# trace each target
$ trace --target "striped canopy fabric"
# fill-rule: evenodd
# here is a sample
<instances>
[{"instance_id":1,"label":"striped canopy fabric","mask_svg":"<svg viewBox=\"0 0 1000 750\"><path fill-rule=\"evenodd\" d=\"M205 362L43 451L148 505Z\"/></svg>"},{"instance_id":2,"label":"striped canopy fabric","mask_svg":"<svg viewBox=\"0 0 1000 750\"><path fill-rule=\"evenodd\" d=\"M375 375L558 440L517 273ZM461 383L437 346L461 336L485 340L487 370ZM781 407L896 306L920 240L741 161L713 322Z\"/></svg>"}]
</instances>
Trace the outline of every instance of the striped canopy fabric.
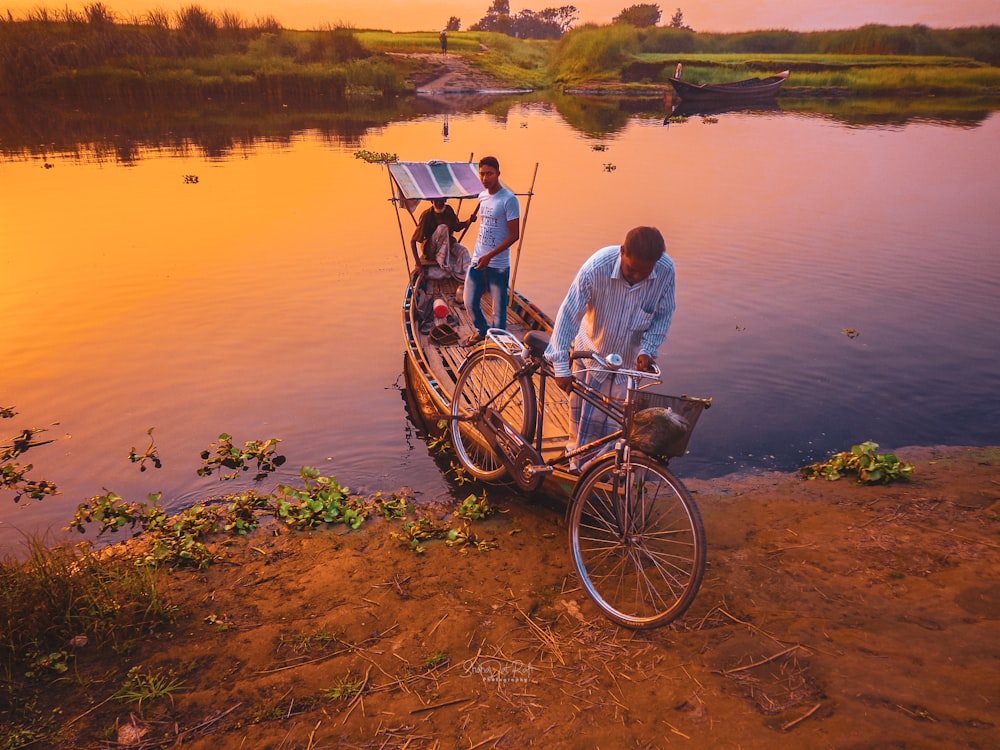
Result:
<instances>
[{"instance_id":1,"label":"striped canopy fabric","mask_svg":"<svg viewBox=\"0 0 1000 750\"><path fill-rule=\"evenodd\" d=\"M474 198L484 189L478 175L478 164L471 162L453 162L431 161L429 162L395 162L387 165L391 175L399 189L400 196L407 201L417 201L421 199L444 198Z\"/></svg>"}]
</instances>

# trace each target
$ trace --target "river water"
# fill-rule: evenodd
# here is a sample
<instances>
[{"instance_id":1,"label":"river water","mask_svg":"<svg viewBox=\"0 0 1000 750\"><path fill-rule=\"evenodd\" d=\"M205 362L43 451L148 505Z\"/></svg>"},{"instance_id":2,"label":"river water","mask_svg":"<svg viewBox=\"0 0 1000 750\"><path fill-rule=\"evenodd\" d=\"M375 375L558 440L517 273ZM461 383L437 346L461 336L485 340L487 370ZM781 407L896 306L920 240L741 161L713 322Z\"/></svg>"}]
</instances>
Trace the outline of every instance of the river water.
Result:
<instances>
[{"instance_id":1,"label":"river water","mask_svg":"<svg viewBox=\"0 0 1000 750\"><path fill-rule=\"evenodd\" d=\"M510 99L465 105L460 102L338 127L226 128L205 137L147 123L124 138L111 124L55 144L53 135L0 140L0 406L16 413L0 422L0 444L30 427L52 442L18 457L32 477L57 483L61 495L17 503L0 490L0 552L16 554L26 533L57 539L79 502L109 490L136 501L158 491L171 511L254 484L248 474L233 482L198 476L199 454L228 432L236 443L277 437L287 464L258 486L263 492L295 479L301 466L315 466L360 493L411 486L426 500L442 499L454 491L405 411L400 306L407 270L385 170L355 157L360 149L389 152L407 160L499 157L504 181L520 193L533 187L515 285L553 317L574 272L588 255L641 223L661 227L678 270L678 311L660 359L669 392L713 397L677 473L706 479L743 471L792 470L868 439L890 452L909 445L998 443L1000 377L997 285L1000 280L1000 116L988 111L975 118L842 119L814 111L734 112L667 123L663 113L583 101L560 108L544 101ZM130 448L143 452L152 439L163 468L129 462Z\"/></svg>"}]
</instances>

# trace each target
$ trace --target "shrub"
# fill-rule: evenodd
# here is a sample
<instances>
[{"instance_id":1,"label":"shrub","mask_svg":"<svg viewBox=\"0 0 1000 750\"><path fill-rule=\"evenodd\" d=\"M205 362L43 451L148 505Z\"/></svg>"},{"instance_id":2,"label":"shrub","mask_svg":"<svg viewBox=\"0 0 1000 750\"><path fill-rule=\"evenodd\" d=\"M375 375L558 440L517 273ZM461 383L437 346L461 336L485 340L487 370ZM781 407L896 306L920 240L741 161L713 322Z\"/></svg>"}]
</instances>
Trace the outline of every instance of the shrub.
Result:
<instances>
[{"instance_id":1,"label":"shrub","mask_svg":"<svg viewBox=\"0 0 1000 750\"><path fill-rule=\"evenodd\" d=\"M219 23L210 12L197 5L191 5L179 11L177 15L178 21L178 28L183 32L192 36L202 38L213 38L219 30Z\"/></svg>"},{"instance_id":2,"label":"shrub","mask_svg":"<svg viewBox=\"0 0 1000 750\"><path fill-rule=\"evenodd\" d=\"M552 73L554 79L561 82L584 79L601 73L615 72L639 50L638 31L633 27L626 25L615 25L606 27L585 26L571 31L562 37L553 56Z\"/></svg>"}]
</instances>

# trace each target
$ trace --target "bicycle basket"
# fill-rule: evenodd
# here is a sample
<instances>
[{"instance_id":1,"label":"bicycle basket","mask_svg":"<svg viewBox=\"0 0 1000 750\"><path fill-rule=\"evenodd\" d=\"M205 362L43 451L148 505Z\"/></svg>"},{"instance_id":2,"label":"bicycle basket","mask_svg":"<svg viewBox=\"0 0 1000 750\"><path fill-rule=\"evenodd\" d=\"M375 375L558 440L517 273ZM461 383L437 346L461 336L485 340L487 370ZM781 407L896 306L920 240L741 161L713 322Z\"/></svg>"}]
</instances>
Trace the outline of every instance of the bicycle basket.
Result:
<instances>
[{"instance_id":1,"label":"bicycle basket","mask_svg":"<svg viewBox=\"0 0 1000 750\"><path fill-rule=\"evenodd\" d=\"M632 446L651 456L666 458L683 456L696 423L702 411L710 405L710 400L653 393L643 390L631 391L631 402L628 415L630 441Z\"/></svg>"}]
</instances>

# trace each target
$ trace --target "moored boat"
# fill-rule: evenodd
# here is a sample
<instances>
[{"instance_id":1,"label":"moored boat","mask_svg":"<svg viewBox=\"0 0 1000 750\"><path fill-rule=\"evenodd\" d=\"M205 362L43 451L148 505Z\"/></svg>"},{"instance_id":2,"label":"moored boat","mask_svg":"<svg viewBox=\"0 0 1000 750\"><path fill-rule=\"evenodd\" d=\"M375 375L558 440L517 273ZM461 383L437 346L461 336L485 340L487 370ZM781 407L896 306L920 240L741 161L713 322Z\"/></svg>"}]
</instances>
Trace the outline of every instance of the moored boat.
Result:
<instances>
[{"instance_id":1,"label":"moored boat","mask_svg":"<svg viewBox=\"0 0 1000 750\"><path fill-rule=\"evenodd\" d=\"M678 66L678 72L669 80L675 91L684 102L744 102L774 98L790 75L790 71L786 70L776 75L764 78L755 77L738 81L716 84L696 84L681 80L681 66Z\"/></svg>"},{"instance_id":2,"label":"moored boat","mask_svg":"<svg viewBox=\"0 0 1000 750\"><path fill-rule=\"evenodd\" d=\"M475 330L471 315L462 302L462 279L441 270L438 264L413 256L409 249L409 240L421 211L433 198L444 198L452 203L461 217L463 202L477 199L482 187L478 175L478 164L471 162L393 162L387 164L392 186L392 196L409 273L401 310L407 400L414 416L419 418L427 433L439 432L438 422L450 415L450 405L459 369L472 349L464 343ZM512 287L509 297L507 329L520 339L530 331L552 332L553 320L520 292ZM549 457L563 451L569 435L569 399L556 397L546 400L546 433L543 440L543 452ZM511 287L515 283L533 187L526 192L514 192L528 201L522 207L521 239L512 251ZM555 473L542 489L555 496L566 497L572 489L574 478ZM489 320L492 316L492 301L488 293L483 300L484 313ZM445 315L436 316L435 308Z\"/></svg>"}]
</instances>

